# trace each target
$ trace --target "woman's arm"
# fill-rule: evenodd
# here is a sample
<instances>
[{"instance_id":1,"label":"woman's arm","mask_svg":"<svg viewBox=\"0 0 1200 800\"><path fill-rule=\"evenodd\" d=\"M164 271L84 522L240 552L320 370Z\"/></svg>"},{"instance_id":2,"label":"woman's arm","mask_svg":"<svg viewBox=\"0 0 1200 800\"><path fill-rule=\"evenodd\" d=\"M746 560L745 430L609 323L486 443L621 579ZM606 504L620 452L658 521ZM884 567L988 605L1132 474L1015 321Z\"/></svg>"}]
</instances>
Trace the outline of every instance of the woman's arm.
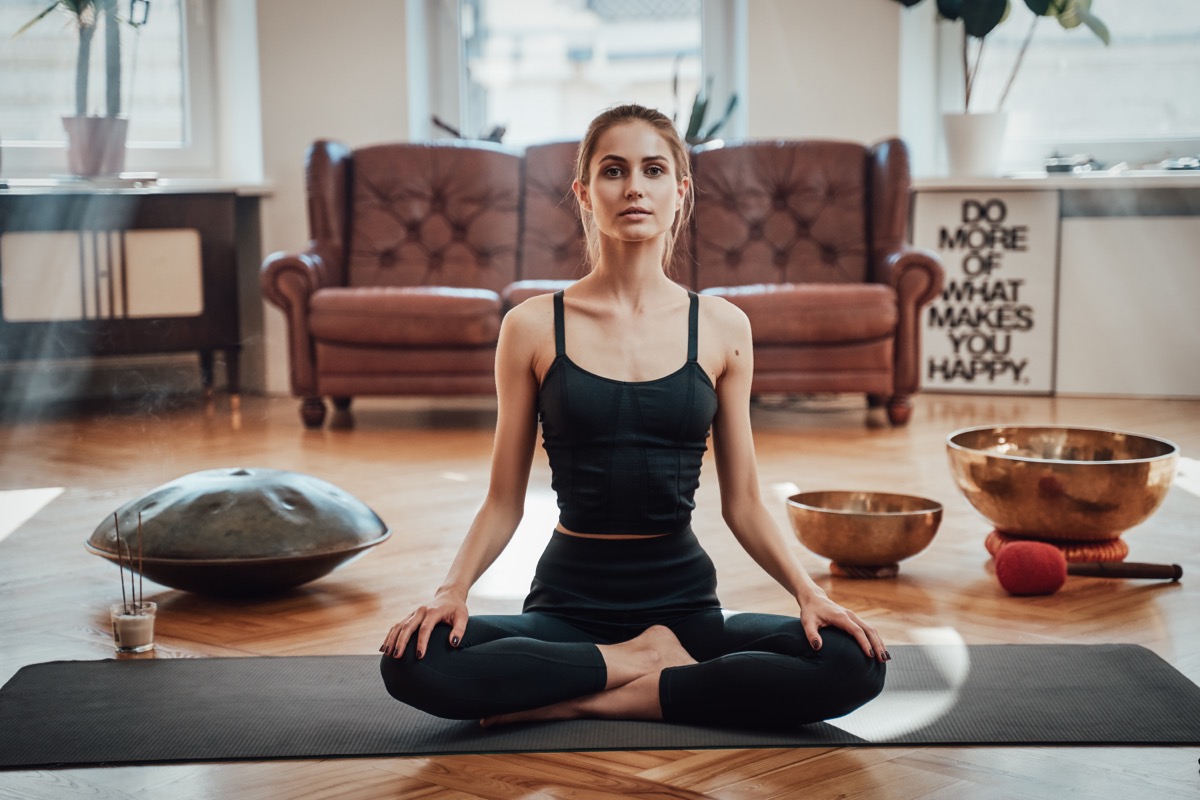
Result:
<instances>
[{"instance_id":1,"label":"woman's arm","mask_svg":"<svg viewBox=\"0 0 1200 800\"><path fill-rule=\"evenodd\" d=\"M724 360L717 382L718 410L713 425L713 446L720 489L723 517L739 543L762 568L797 599L807 636L816 650L820 648L819 628L830 625L846 630L856 638L867 654L881 661L887 658L883 643L875 629L829 599L824 590L815 583L791 550L786 539L764 504L759 483L749 412L750 391L753 374L752 336L749 322L743 312L724 300L704 298L710 306L710 330L717 334Z\"/></svg>"},{"instance_id":2,"label":"woman's arm","mask_svg":"<svg viewBox=\"0 0 1200 800\"><path fill-rule=\"evenodd\" d=\"M446 576L430 604L420 606L390 630L381 651L399 657L404 651L410 638L416 633L418 659L424 655L433 626L443 622L451 626L450 641L456 647L465 632L468 616L466 601L469 590L507 545L522 518L537 429L536 395L538 386L533 364L540 340L545 340L538 326L539 306L546 303L529 302L510 311L502 323L497 346L496 373L498 412L488 491Z\"/></svg>"}]
</instances>

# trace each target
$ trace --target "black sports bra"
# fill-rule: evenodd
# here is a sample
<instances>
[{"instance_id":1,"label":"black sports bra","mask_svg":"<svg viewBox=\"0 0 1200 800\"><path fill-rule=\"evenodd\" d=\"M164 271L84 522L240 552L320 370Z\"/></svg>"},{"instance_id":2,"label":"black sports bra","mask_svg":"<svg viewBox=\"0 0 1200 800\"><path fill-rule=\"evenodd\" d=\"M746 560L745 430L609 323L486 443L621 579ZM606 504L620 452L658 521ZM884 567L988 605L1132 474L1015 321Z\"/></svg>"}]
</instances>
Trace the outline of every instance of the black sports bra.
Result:
<instances>
[{"instance_id":1,"label":"black sports bra","mask_svg":"<svg viewBox=\"0 0 1200 800\"><path fill-rule=\"evenodd\" d=\"M554 293L556 357L544 377L538 396L538 410L563 527L575 533L621 535L651 535L678 532L689 525L709 432L717 407L717 395L710 378L697 360L698 296L689 291L688 361L673 373L654 380L630 382L605 378L578 367L565 353L563 291Z\"/></svg>"}]
</instances>

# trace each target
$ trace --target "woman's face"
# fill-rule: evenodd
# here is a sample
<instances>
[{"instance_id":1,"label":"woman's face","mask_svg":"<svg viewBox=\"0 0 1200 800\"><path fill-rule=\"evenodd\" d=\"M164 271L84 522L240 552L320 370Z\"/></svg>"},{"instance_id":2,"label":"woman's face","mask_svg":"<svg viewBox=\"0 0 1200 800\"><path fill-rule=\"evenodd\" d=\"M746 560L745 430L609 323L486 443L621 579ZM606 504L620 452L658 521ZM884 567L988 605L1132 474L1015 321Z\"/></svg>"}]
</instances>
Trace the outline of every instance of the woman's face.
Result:
<instances>
[{"instance_id":1,"label":"woman's face","mask_svg":"<svg viewBox=\"0 0 1200 800\"><path fill-rule=\"evenodd\" d=\"M669 232L686 190L686 179L680 182L668 142L649 124L637 121L612 126L599 137L589 168L589 183L585 186L576 181L575 189L584 208L592 212L597 226L603 234L625 241L639 241L653 238Z\"/></svg>"}]
</instances>

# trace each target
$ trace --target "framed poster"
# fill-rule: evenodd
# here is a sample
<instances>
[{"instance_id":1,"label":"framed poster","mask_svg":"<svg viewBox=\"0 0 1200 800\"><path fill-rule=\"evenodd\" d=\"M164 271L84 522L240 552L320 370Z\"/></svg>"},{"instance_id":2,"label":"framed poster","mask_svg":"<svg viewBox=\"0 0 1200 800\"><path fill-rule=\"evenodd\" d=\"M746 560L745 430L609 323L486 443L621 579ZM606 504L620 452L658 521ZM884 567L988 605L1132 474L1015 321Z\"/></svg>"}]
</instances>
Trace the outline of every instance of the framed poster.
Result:
<instances>
[{"instance_id":1,"label":"framed poster","mask_svg":"<svg viewBox=\"0 0 1200 800\"><path fill-rule=\"evenodd\" d=\"M1059 221L1059 196L1057 191L1003 191L956 189L952 191L919 191L915 198L912 235L913 245L934 251L941 257L945 271L945 284L942 295L925 308L922 330L922 385L924 389L1009 394L1050 394L1054 392Z\"/></svg>"}]
</instances>

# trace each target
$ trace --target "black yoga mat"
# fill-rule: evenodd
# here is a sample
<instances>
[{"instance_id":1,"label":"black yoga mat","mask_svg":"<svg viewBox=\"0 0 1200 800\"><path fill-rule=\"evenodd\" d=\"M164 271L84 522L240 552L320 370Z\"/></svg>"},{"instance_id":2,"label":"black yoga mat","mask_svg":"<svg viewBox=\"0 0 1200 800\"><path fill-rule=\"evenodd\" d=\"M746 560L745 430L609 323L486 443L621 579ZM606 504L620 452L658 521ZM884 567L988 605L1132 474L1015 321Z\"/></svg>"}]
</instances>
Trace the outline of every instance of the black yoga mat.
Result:
<instances>
[{"instance_id":1,"label":"black yoga mat","mask_svg":"<svg viewBox=\"0 0 1200 800\"><path fill-rule=\"evenodd\" d=\"M1149 650L1133 645L893 646L886 688L879 698L848 717L783 733L596 720L532 724L484 730L474 723L436 719L392 701L381 686L377 656L348 656L56 662L24 667L0 692L0 768L186 761L592 750L904 745L1169 745L1200 744L1200 688Z\"/></svg>"}]
</instances>

